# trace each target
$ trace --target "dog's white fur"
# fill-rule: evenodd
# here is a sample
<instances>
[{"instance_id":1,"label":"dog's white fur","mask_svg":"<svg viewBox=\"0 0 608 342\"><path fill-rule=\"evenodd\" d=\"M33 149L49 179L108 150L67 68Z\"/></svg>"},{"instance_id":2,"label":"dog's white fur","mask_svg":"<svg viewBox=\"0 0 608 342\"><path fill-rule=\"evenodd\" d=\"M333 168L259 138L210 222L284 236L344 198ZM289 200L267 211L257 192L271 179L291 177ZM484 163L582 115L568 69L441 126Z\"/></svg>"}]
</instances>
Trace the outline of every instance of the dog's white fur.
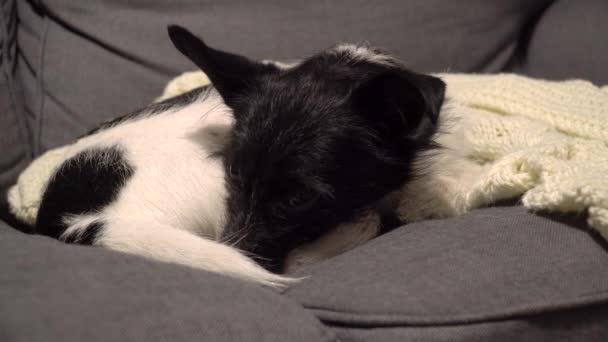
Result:
<instances>
[{"instance_id":1,"label":"dog's white fur","mask_svg":"<svg viewBox=\"0 0 608 342\"><path fill-rule=\"evenodd\" d=\"M272 286L279 286L289 283L290 279L268 272L242 253L228 244L218 242L225 220L225 208L226 188L224 182L224 173L221 159L213 155L226 143L233 120L230 110L215 91L211 90L189 105L153 115L144 115L80 139L69 147L66 153L67 158L94 148L117 147L123 152L123 156L135 171L110 205L97 212L65 217L64 221L70 225L61 238L82 232L91 222L101 220L105 225L93 244L115 250L229 275L239 278Z\"/></svg>"},{"instance_id":2,"label":"dog's white fur","mask_svg":"<svg viewBox=\"0 0 608 342\"><path fill-rule=\"evenodd\" d=\"M332 49L333 52L346 54L350 58L354 60L361 60L383 65L394 65L396 62L395 58L389 55L377 52L364 45L346 44L339 44Z\"/></svg>"},{"instance_id":3,"label":"dog's white fur","mask_svg":"<svg viewBox=\"0 0 608 342\"><path fill-rule=\"evenodd\" d=\"M364 61L384 65L393 65L397 62L395 58L387 54L379 53L364 45L361 45L344 43L337 45L330 50L330 52L342 54L350 60L357 61ZM262 64L273 65L279 69L284 70L288 70L297 66L302 62L297 60L291 61L287 61L263 60Z\"/></svg>"},{"instance_id":4,"label":"dog's white fur","mask_svg":"<svg viewBox=\"0 0 608 342\"><path fill-rule=\"evenodd\" d=\"M280 61L268 60L264 60L260 62L267 65L272 65L279 69L284 70L288 70L293 68L297 66L302 62L296 60L292 61Z\"/></svg>"}]
</instances>

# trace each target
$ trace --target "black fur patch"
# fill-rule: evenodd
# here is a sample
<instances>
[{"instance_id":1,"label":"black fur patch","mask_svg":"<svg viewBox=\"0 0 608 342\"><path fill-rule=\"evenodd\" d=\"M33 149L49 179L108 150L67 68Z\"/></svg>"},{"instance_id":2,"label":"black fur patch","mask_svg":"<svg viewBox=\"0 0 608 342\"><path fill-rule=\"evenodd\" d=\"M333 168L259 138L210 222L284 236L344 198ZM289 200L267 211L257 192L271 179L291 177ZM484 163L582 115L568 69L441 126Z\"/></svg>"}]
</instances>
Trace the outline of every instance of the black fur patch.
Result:
<instances>
[{"instance_id":1,"label":"black fur patch","mask_svg":"<svg viewBox=\"0 0 608 342\"><path fill-rule=\"evenodd\" d=\"M283 70L252 61L244 57L211 48L185 29L171 25L169 34L176 47L207 74L228 106L232 108L235 120L231 142L223 152L228 190L228 223L224 230L225 237L238 236L236 247L259 256L261 264L271 271L280 271L285 256L291 249L321 236L340 223L348 222L371 210L388 194L397 190L414 175L413 162L420 152L433 146L432 137L436 133L439 110L443 102L445 85L440 79L410 71L391 58L382 58L382 62L349 53L347 49L331 49L306 60L294 67ZM387 230L396 223L384 222Z\"/></svg>"},{"instance_id":2,"label":"black fur patch","mask_svg":"<svg viewBox=\"0 0 608 342\"><path fill-rule=\"evenodd\" d=\"M345 64L327 55L320 55L291 70L277 74L261 75L249 93L240 92L240 102L232 101L236 122L231 143L226 150L225 160L229 190L229 222L225 230L228 235L238 231L244 235L235 246L262 257L261 264L273 271L280 271L285 256L293 248L320 237L338 224L356 219L362 213L374 208L377 202L400 187L413 176L413 161L420 152L432 146L431 139L436 130L438 104L428 102L443 99L443 83L439 80L402 69L375 65L367 62L349 62ZM393 229L397 223L384 221L383 231ZM431 93L436 86L437 94Z\"/></svg>"},{"instance_id":3,"label":"black fur patch","mask_svg":"<svg viewBox=\"0 0 608 342\"><path fill-rule=\"evenodd\" d=\"M103 228L103 223L100 221L94 221L85 228L74 233L64 238L63 241L67 243L75 243L85 245L92 245L96 239Z\"/></svg>"},{"instance_id":4,"label":"black fur patch","mask_svg":"<svg viewBox=\"0 0 608 342\"><path fill-rule=\"evenodd\" d=\"M396 212L392 212L388 213L384 213L381 217L381 221L379 233L378 235L381 235L391 231L405 224L405 222L402 222L399 218Z\"/></svg>"},{"instance_id":5,"label":"black fur patch","mask_svg":"<svg viewBox=\"0 0 608 342\"><path fill-rule=\"evenodd\" d=\"M133 174L134 170L123 157L122 151L117 147L92 149L82 152L64 162L51 179L43 195L36 223L36 233L45 235L55 238L59 238L66 228L63 221L66 216L81 214L98 211L115 199L119 191ZM102 225L93 224L76 242L83 243L91 243Z\"/></svg>"}]
</instances>

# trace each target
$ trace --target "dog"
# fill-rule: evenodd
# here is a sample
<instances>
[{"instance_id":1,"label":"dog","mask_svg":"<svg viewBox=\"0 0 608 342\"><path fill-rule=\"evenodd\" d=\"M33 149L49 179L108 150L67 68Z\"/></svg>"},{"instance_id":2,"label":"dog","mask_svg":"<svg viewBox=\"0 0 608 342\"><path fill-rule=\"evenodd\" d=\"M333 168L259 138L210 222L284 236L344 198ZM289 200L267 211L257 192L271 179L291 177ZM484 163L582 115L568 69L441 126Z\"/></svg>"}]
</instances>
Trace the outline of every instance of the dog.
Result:
<instances>
[{"instance_id":1,"label":"dog","mask_svg":"<svg viewBox=\"0 0 608 342\"><path fill-rule=\"evenodd\" d=\"M281 273L290 252L337 229L373 223L373 235L387 231L401 223L395 219L396 192L417 175L417 161L435 146L433 139L438 129L439 115L444 99L445 85L440 79L408 70L396 59L376 49L357 45L338 45L292 65L254 61L242 56L212 48L184 28L173 25L168 28L170 38L177 49L208 75L214 87L203 87L105 123L69 146L65 158L50 177L42 199L35 228L36 232L69 243L98 246L166 262L176 263L278 288L293 281Z\"/></svg>"}]
</instances>

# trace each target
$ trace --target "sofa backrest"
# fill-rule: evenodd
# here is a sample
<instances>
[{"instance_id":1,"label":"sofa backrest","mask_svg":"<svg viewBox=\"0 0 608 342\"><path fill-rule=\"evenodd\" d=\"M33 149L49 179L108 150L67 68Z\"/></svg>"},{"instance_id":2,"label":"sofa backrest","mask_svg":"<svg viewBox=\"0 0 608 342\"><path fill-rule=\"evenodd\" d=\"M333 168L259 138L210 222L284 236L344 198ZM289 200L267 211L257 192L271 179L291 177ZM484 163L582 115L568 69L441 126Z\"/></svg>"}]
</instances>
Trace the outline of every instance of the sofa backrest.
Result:
<instances>
[{"instance_id":1,"label":"sofa backrest","mask_svg":"<svg viewBox=\"0 0 608 342\"><path fill-rule=\"evenodd\" d=\"M12 87L22 93L22 99L12 100L14 110L2 118L0 130L13 130L17 124L24 133L2 148L18 148L15 144L23 144L20 160L38 155L45 150L68 142L103 121L143 106L158 96L169 79L194 67L171 46L166 33L167 24L178 23L198 33L212 45L260 59L294 59L303 57L339 42L367 42L392 52L412 68L420 71L481 72L515 71L546 78L586 78L598 83L608 83L608 69L601 62L608 58L608 3L604 0L555 1L547 0L471 0L453 1L431 0L387 0L377 1L355 0L318 1L246 0L102 0L75 1L71 0L7 0L7 7L18 6L16 11L3 11L3 25L16 22L14 15L20 20L15 35L2 40L16 44L19 52L6 69L13 73ZM4 160L0 157L0 174L10 168L19 170L24 161Z\"/></svg>"}]
</instances>

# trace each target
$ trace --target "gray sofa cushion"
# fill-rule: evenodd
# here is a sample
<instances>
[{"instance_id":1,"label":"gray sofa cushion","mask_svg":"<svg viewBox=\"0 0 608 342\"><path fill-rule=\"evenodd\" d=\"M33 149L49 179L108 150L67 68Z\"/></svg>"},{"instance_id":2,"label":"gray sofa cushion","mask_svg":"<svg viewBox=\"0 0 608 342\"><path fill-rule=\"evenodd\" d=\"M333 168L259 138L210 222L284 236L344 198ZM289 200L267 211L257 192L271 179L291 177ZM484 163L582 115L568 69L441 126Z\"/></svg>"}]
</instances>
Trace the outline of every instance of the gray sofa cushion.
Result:
<instances>
[{"instance_id":1,"label":"gray sofa cushion","mask_svg":"<svg viewBox=\"0 0 608 342\"><path fill-rule=\"evenodd\" d=\"M0 341L10 342L25 341L148 341L304 341L335 341L332 333L324 328L313 315L278 293L224 277L179 266L152 262L135 257L97 248L68 245L40 236L28 236L15 231L0 222L0 310Z\"/></svg>"},{"instance_id":2,"label":"gray sofa cushion","mask_svg":"<svg viewBox=\"0 0 608 342\"><path fill-rule=\"evenodd\" d=\"M28 119L33 132L35 153L66 142L102 121L145 105L158 95L169 78L194 67L171 46L166 33L166 24L179 23L202 35L211 44L256 58L290 59L300 58L341 41L357 42L368 41L391 51L406 61L413 69L433 71L498 71L508 62L516 45L516 40L526 22L548 4L548 0L506 0L489 2L474 0L454 2L420 0L404 2L399 0L370 1L358 0L288 2L279 0L247 1L241 0L217 1L180 0L169 3L163 0L141 1L97 0L93 1L47 0L18 3L23 25L19 32L19 41L23 52L19 67L25 90Z\"/></svg>"},{"instance_id":3,"label":"gray sofa cushion","mask_svg":"<svg viewBox=\"0 0 608 342\"><path fill-rule=\"evenodd\" d=\"M30 160L31 154L28 133L23 113L22 94L19 86L15 80L15 69L18 51L16 38L17 28L16 7L14 1L3 1L0 5L0 152L0 195L13 183L20 170L25 167ZM4 196L0 196L0 207L4 206L6 200Z\"/></svg>"},{"instance_id":4,"label":"gray sofa cushion","mask_svg":"<svg viewBox=\"0 0 608 342\"><path fill-rule=\"evenodd\" d=\"M608 340L608 330L606 326L608 319L608 314L605 306L592 306L584 308L506 320L489 321L469 324L429 326L419 325L385 327L372 329L368 327L335 327L334 330L343 341L358 341L391 342L413 341L422 342L428 341L439 342L455 342L459 341L474 342L502 341L509 342L556 342L565 341L604 342Z\"/></svg>"},{"instance_id":5,"label":"gray sofa cushion","mask_svg":"<svg viewBox=\"0 0 608 342\"><path fill-rule=\"evenodd\" d=\"M491 334L494 341L512 341L514 327L521 338L539 336L541 330L553 330L551 325L534 324L535 320L543 321L542 315L604 303L600 309L568 316L570 329L559 332L564 340L575 339L577 334L586 332L589 341L605 341L608 334L608 256L606 245L595 240L585 229L572 227L578 220L565 223L527 213L522 207L498 207L479 210L458 218L414 223L389 233L345 254L311 267L303 273L312 275L308 280L290 289L287 294L315 313L326 324L343 328L355 328L352 332L338 330L347 335L380 336L383 330L396 341L417 335L439 338L449 332L452 341L472 341ZM442 327L434 333L427 331L432 327ZM542 339L556 336L558 330Z\"/></svg>"},{"instance_id":6,"label":"gray sofa cushion","mask_svg":"<svg viewBox=\"0 0 608 342\"><path fill-rule=\"evenodd\" d=\"M537 77L556 79L575 78L584 78L601 85L608 84L608 67L606 63L608 55L608 15L608 1L602 0L581 0L575 1L559 0L549 7L540 20L532 29L523 65L515 70Z\"/></svg>"}]
</instances>

